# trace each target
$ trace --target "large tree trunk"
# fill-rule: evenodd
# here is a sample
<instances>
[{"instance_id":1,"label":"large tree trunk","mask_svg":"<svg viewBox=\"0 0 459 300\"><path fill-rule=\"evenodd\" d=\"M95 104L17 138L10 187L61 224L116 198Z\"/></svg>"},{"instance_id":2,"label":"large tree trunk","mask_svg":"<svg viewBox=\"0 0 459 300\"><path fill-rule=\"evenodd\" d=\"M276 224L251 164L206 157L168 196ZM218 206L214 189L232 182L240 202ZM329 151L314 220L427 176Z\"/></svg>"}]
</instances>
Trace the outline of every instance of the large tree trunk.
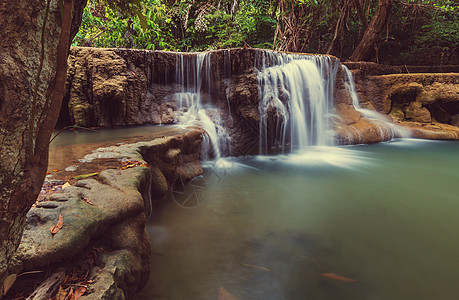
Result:
<instances>
[{"instance_id":1,"label":"large tree trunk","mask_svg":"<svg viewBox=\"0 0 459 300\"><path fill-rule=\"evenodd\" d=\"M362 38L362 39L354 51L348 61L364 61L370 59L371 53L380 34L385 27L388 21L390 14L393 2L393 0L378 0L378 7L370 23L366 29Z\"/></svg>"},{"instance_id":2,"label":"large tree trunk","mask_svg":"<svg viewBox=\"0 0 459 300\"><path fill-rule=\"evenodd\" d=\"M62 100L66 74L66 62L70 41L76 33L81 22L82 13L87 0L3 0L0 6L0 173L0 284L4 281L8 265L19 244L24 227L26 214L36 199L44 179L48 161L48 143L57 119Z\"/></svg>"}]
</instances>

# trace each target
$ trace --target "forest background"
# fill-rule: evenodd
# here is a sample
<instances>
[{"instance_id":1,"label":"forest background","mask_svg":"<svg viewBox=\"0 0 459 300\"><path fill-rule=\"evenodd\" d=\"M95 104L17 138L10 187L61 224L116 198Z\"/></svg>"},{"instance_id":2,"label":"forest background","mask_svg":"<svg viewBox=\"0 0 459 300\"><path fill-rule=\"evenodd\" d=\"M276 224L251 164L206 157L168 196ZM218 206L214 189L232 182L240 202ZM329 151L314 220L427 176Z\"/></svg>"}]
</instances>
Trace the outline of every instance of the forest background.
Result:
<instances>
[{"instance_id":1,"label":"forest background","mask_svg":"<svg viewBox=\"0 0 459 300\"><path fill-rule=\"evenodd\" d=\"M82 25L73 43L74 46L115 47L178 51L186 52L239 47L252 47L295 52L332 54L344 61L348 59L361 40L365 30L378 8L378 0L217 0L213 1L191 0L129 0L131 7L125 7L109 0L89 0L84 12ZM392 2L390 14L369 59L379 63L393 65L442 65L459 64L459 3L455 0L404 0Z\"/></svg>"}]
</instances>

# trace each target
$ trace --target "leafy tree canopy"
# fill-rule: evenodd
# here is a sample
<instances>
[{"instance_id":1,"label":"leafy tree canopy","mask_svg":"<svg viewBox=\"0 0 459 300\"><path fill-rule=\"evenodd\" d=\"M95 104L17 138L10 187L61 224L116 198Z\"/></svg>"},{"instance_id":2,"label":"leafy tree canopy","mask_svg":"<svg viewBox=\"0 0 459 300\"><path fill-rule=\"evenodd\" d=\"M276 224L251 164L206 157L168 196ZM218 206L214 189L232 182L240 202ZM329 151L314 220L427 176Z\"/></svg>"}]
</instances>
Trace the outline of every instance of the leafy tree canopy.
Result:
<instances>
[{"instance_id":1,"label":"leafy tree canopy","mask_svg":"<svg viewBox=\"0 0 459 300\"><path fill-rule=\"evenodd\" d=\"M212 1L194 0L89 0L84 13L81 29L74 41L74 45L102 47L120 47L180 51L194 51L247 46L297 52L328 53L335 55L344 60L350 56L362 37L365 30L378 7L378 0L216 0ZM381 35L373 53L373 59L381 63L400 64L458 64L459 34L459 6L456 0L394 0L387 27Z\"/></svg>"}]
</instances>

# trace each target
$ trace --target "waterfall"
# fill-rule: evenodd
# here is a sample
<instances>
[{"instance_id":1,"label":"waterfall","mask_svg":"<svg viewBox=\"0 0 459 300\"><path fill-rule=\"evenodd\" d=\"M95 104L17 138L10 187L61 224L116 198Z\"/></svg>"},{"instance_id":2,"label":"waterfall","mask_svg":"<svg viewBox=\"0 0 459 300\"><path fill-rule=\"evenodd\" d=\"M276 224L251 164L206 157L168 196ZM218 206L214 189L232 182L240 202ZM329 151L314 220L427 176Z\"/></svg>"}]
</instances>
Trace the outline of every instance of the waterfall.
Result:
<instances>
[{"instance_id":1,"label":"waterfall","mask_svg":"<svg viewBox=\"0 0 459 300\"><path fill-rule=\"evenodd\" d=\"M204 137L202 148L203 159L209 159L213 158L217 160L229 152L229 135L222 123L218 109L214 108L210 103L203 104L202 97L204 93L210 98L212 89L212 72L210 60L211 54L207 52L203 53L177 54L176 73L176 82L179 86L180 92L175 95L181 114L178 119L178 123L187 126L199 126L205 130L206 134Z\"/></svg>"},{"instance_id":2,"label":"waterfall","mask_svg":"<svg viewBox=\"0 0 459 300\"><path fill-rule=\"evenodd\" d=\"M298 55L264 51L260 51L256 57L255 65L258 81L259 104L260 154L266 154L270 152L285 153L288 147L291 152L304 149L308 146L322 146L333 145L333 136L330 124L330 112L333 102L333 90L337 71L338 61L328 56L312 55Z\"/></svg>"},{"instance_id":3,"label":"waterfall","mask_svg":"<svg viewBox=\"0 0 459 300\"><path fill-rule=\"evenodd\" d=\"M394 124L387 120L387 117L375 111L367 109L361 108L355 87L354 79L351 71L344 65L342 65L342 69L345 75L345 84L350 95L353 103L354 109L358 111L364 115L364 117L368 119L379 128L382 139L385 135L384 132L389 132L389 140L398 137L409 137L409 131L400 126Z\"/></svg>"}]
</instances>

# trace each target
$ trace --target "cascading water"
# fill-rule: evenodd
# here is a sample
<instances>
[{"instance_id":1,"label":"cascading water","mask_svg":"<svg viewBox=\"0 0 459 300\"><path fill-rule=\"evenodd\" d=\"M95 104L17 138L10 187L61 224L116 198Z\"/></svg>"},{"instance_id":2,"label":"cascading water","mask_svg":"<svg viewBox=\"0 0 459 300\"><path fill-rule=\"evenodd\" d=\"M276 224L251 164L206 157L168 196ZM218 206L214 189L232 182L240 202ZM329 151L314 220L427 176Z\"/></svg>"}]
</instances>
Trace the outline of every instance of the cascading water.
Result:
<instances>
[{"instance_id":1,"label":"cascading water","mask_svg":"<svg viewBox=\"0 0 459 300\"><path fill-rule=\"evenodd\" d=\"M199 126L203 128L207 134L204 138L202 147L203 159L209 159L212 157L217 160L229 152L229 135L221 122L220 115L217 109L208 104L203 104L201 99L203 93L211 94L212 84L211 80L212 76L212 71L210 61L210 53L196 53L191 54L177 54L176 73L176 82L180 88L180 92L175 95L179 106L179 111L183 113L178 119L178 123L188 126Z\"/></svg>"},{"instance_id":2,"label":"cascading water","mask_svg":"<svg viewBox=\"0 0 459 300\"><path fill-rule=\"evenodd\" d=\"M266 154L272 151L284 153L288 147L291 151L304 149L308 146L322 146L333 145L333 136L329 120L333 99L333 90L337 71L338 61L328 56L310 55L297 55L282 53L263 51L257 55L255 65L257 69L258 85L260 100L259 104L260 124L260 154Z\"/></svg>"},{"instance_id":3,"label":"cascading water","mask_svg":"<svg viewBox=\"0 0 459 300\"><path fill-rule=\"evenodd\" d=\"M367 109L361 108L358 97L356 92L354 80L352 73L345 65L341 65L347 80L345 80L345 84L350 94L353 103L354 109L360 112L374 124L379 127L381 137L384 138L385 136L385 132L389 133L389 140L397 137L409 137L409 131L388 121L385 116L375 111Z\"/></svg>"}]
</instances>

